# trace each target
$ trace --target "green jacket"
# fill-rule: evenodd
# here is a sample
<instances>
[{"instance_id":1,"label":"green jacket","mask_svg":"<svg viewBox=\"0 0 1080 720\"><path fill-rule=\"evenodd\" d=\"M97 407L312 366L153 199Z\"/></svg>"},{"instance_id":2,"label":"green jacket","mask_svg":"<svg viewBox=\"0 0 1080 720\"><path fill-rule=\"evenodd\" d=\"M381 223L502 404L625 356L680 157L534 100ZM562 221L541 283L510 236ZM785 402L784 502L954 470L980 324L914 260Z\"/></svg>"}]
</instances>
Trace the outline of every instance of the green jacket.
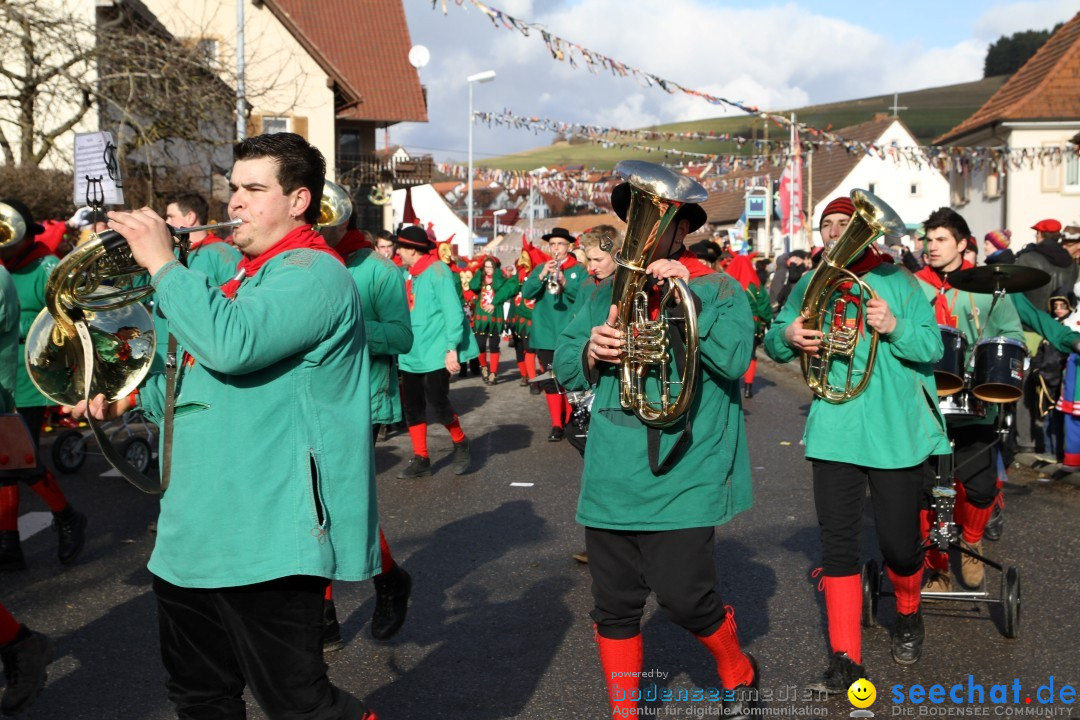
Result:
<instances>
[{"instance_id":1,"label":"green jacket","mask_svg":"<svg viewBox=\"0 0 1080 720\"><path fill-rule=\"evenodd\" d=\"M533 309L536 301L524 299L521 292L525 279L515 275L514 282L517 289L511 301L507 322L511 331L520 338L528 338L531 330Z\"/></svg>"},{"instance_id":2,"label":"green jacket","mask_svg":"<svg viewBox=\"0 0 1080 720\"><path fill-rule=\"evenodd\" d=\"M772 320L773 316L772 306L766 289L760 284L751 284L746 290L753 315L755 324L755 336L760 338L764 336L765 331Z\"/></svg>"},{"instance_id":3,"label":"green jacket","mask_svg":"<svg viewBox=\"0 0 1080 720\"><path fill-rule=\"evenodd\" d=\"M1048 341L1056 349L1065 353L1077 352L1077 344L1080 340L1080 333L1070 330L1064 325L1053 318L1050 314L1035 307L1022 292L1007 296L1012 300L1022 326L1029 329Z\"/></svg>"},{"instance_id":4,"label":"green jacket","mask_svg":"<svg viewBox=\"0 0 1080 720\"><path fill-rule=\"evenodd\" d=\"M54 403L37 390L30 378L25 366L25 338L35 318L45 306L45 289L48 278L52 271L59 263L59 259L52 254L32 261L22 268L11 272L21 308L19 324L19 341L16 388L15 395L17 407L22 408L53 405Z\"/></svg>"},{"instance_id":5,"label":"green jacket","mask_svg":"<svg viewBox=\"0 0 1080 720\"><path fill-rule=\"evenodd\" d=\"M411 277L407 282L411 324L414 341L408 353L401 354L398 359L401 370L413 373L426 373L445 368L446 352L457 349L461 362L477 356L478 350L472 332L467 332L468 324L459 295L460 280L443 262L432 262L419 276Z\"/></svg>"},{"instance_id":6,"label":"green jacket","mask_svg":"<svg viewBox=\"0 0 1080 720\"><path fill-rule=\"evenodd\" d=\"M940 412L932 366L942 356L944 349L933 311L923 295L920 283L906 270L896 265L882 264L862 277L888 305L898 322L892 334L880 337L870 382L863 393L846 403L831 403L815 396L811 403L803 437L807 459L848 463L872 468L893 469L915 466L933 454L948 454L950 450L943 417ZM763 348L773 360L783 363L798 359L800 354L785 341L785 329L799 316L806 288L815 272L808 272L798 281L766 335ZM855 368L865 368L870 345L868 328L855 353ZM846 363L839 361L832 364L829 380L839 385L846 374ZM828 302L825 328L830 326L834 304ZM855 307L849 303L847 317L854 317Z\"/></svg>"},{"instance_id":7,"label":"green jacket","mask_svg":"<svg viewBox=\"0 0 1080 720\"><path fill-rule=\"evenodd\" d=\"M699 324L701 373L691 408L692 438L671 469L659 477L652 474L647 453L648 428L620 405L620 384L617 365L603 363L590 375L584 354L593 327L604 324L612 303L610 278L604 280L591 294L589 300L560 335L552 367L560 384L570 390L596 388L576 520L584 526L633 531L653 531L712 526L724 523L752 505L751 475L739 389L740 378L749 365L753 343L753 319L742 287L727 275L712 274L690 281L691 290L700 301ZM685 424L682 420L672 428L660 431L660 458L675 444Z\"/></svg>"},{"instance_id":8,"label":"green jacket","mask_svg":"<svg viewBox=\"0 0 1080 720\"><path fill-rule=\"evenodd\" d=\"M370 247L350 254L346 265L358 288L364 313L365 331L370 359L369 373L372 423L386 424L401 421L402 413L398 383L397 356L408 352L414 343L404 279L396 265L377 254Z\"/></svg>"},{"instance_id":9,"label":"green jacket","mask_svg":"<svg viewBox=\"0 0 1080 720\"><path fill-rule=\"evenodd\" d=\"M946 295L957 318L957 328L962 332L968 343L967 351L964 359L965 367L970 367L970 358L975 349L975 342L979 335L979 328L983 327L982 338L987 339L1001 336L1025 343L1025 337L1012 295L1006 295L997 303L988 322L984 320L988 315L993 298L993 294L975 293L952 289ZM951 426L984 425L996 423L1000 405L987 403L986 417L978 420L949 421ZM920 285L926 299L933 303L939 291L928 283L920 280Z\"/></svg>"},{"instance_id":10,"label":"green jacket","mask_svg":"<svg viewBox=\"0 0 1080 720\"><path fill-rule=\"evenodd\" d=\"M238 266L242 259L242 254L234 247L225 242L213 242L208 244L202 244L190 251L187 260L189 268L207 275L212 285L219 287L234 277L238 271ZM160 305L155 305L153 315L156 339L155 358L152 367L152 371L163 371L167 352L169 327L168 322L161 311Z\"/></svg>"},{"instance_id":11,"label":"green jacket","mask_svg":"<svg viewBox=\"0 0 1080 720\"><path fill-rule=\"evenodd\" d=\"M570 321L572 308L576 299L579 287L587 277L586 267L576 262L568 267L564 264L562 271L565 279L561 294L554 295L547 292L546 282L540 278L543 264L534 269L522 286L522 297L536 302L532 315L532 325L529 333L530 347L534 350L555 350L560 334Z\"/></svg>"},{"instance_id":12,"label":"green jacket","mask_svg":"<svg viewBox=\"0 0 1080 720\"><path fill-rule=\"evenodd\" d=\"M19 336L20 316L20 305L16 287L8 270L0 265L0 413L12 412L15 407L15 396L17 368L23 365L23 358L20 352Z\"/></svg>"},{"instance_id":13,"label":"green jacket","mask_svg":"<svg viewBox=\"0 0 1080 720\"><path fill-rule=\"evenodd\" d=\"M162 496L155 548L148 564L152 573L176 585L199 589L253 584L294 574L345 580L365 580L381 570L372 444L370 411L369 363L359 295L350 274L335 256L312 250L293 250L272 258L252 277L245 279L234 299L228 299L205 275L170 262L152 277L159 302L180 345L194 358L194 365L181 364L178 375L171 484ZM140 406L157 422L163 417L164 376L155 373L139 395Z\"/></svg>"},{"instance_id":14,"label":"green jacket","mask_svg":"<svg viewBox=\"0 0 1080 720\"><path fill-rule=\"evenodd\" d=\"M470 280L470 288L477 296L474 302L473 321L472 327L476 333L495 335L501 334L504 323L503 316L504 304L515 296L518 290L518 284L515 278L506 278L497 266L490 285L483 285L483 271L482 267ZM486 295L489 299L488 303L494 306L494 312L490 314L481 307Z\"/></svg>"}]
</instances>

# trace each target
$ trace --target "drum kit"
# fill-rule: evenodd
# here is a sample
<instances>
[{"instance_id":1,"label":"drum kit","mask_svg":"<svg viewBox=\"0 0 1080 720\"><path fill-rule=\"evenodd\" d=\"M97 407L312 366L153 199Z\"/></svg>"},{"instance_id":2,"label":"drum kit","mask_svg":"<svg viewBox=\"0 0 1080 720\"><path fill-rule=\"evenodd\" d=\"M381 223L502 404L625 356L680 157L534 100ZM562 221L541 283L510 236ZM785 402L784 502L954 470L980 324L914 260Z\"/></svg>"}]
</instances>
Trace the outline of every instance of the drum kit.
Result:
<instances>
[{"instance_id":1,"label":"drum kit","mask_svg":"<svg viewBox=\"0 0 1080 720\"><path fill-rule=\"evenodd\" d=\"M963 333L953 327L938 325L945 349L942 359L933 367L941 414L954 422L987 418L988 405L1013 403L1021 399L1027 348L1023 342L1002 337L977 338L971 351ZM952 485L955 472L952 455L939 456L931 506L936 516L923 547L946 552L951 548L977 559L1001 573L1000 590L994 595L985 586L970 591L922 592L924 600L948 600L1001 605L1002 610L1001 630L1007 638L1017 638L1019 630L1020 598L1020 579L1016 567L1007 567L973 551L961 542L960 529L953 519L957 492ZM948 283L958 290L995 295L986 319L1005 295L1035 289L1050 281L1048 273L1024 266L1001 264L969 269L950 274ZM864 598L862 624L871 628L875 623L879 596L892 594L881 590L883 574L876 561L872 560L863 567L862 580ZM1007 412L998 415L999 439L1007 430ZM988 452L996 452L1000 439L988 447Z\"/></svg>"}]
</instances>

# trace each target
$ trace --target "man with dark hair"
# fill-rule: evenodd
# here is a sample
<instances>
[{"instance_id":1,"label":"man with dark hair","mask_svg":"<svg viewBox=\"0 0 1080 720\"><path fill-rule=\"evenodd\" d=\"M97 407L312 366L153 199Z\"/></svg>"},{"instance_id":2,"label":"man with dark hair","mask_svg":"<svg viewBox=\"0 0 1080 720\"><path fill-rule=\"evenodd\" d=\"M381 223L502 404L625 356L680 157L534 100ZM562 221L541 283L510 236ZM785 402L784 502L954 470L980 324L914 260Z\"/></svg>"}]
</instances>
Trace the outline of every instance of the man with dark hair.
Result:
<instances>
[{"instance_id":1,"label":"man with dark hair","mask_svg":"<svg viewBox=\"0 0 1080 720\"><path fill-rule=\"evenodd\" d=\"M380 558L371 433L355 430L370 426L369 365L359 293L346 268L310 225L317 217L325 167L321 153L297 134L255 136L235 145L229 216L242 220L232 237L244 256L234 277L219 288L203 274L179 265L165 222L150 209L109 213L110 227L126 238L136 261L150 273L155 293L186 360L179 364L170 484L163 488L156 545L149 562L158 609L161 649L170 697L181 720L245 717L244 688L248 688L268 717L319 720L374 720L359 700L329 683L322 652L323 596L328 579L363 581L380 571ZM164 423L169 406L164 379L158 372L138 394L138 406L153 420ZM97 418L115 417L133 405L128 397L108 405L100 394L91 400L89 411ZM81 401L73 413L88 412Z\"/></svg>"},{"instance_id":2,"label":"man with dark hair","mask_svg":"<svg viewBox=\"0 0 1080 720\"><path fill-rule=\"evenodd\" d=\"M972 367L968 360L979 338L1002 338L1022 344L1024 340L1021 324L1012 300L1007 296L998 301L991 316L992 295L958 290L949 284L949 274L973 266L962 258L972 234L965 219L950 208L942 207L932 213L924 223L927 266L915 274L921 280L925 297L933 304L937 324L959 329L969 344L963 366ZM970 420L947 418L949 439L953 441L954 475L964 491L958 494L955 509L955 520L962 529L961 543L974 552L981 553L981 541L997 495L997 455L995 423L999 413L999 405L987 403L986 418ZM947 557L934 549L926 552L926 564L932 573L926 589L933 591L950 591L952 582ZM970 588L982 585L984 570L982 562L963 553L961 568L962 581ZM922 525L924 534L930 525L930 510L923 510Z\"/></svg>"},{"instance_id":3,"label":"man with dark hair","mask_svg":"<svg viewBox=\"0 0 1080 720\"><path fill-rule=\"evenodd\" d=\"M174 227L190 227L208 224L209 206L207 201L201 194L190 191L183 191L168 195L165 199L167 207L166 212L166 221ZM193 246L206 238L206 233L199 233L198 238L191 237Z\"/></svg>"},{"instance_id":4,"label":"man with dark hair","mask_svg":"<svg viewBox=\"0 0 1080 720\"><path fill-rule=\"evenodd\" d=\"M9 271L17 294L19 307L17 360L15 364L16 380L14 391L15 406L26 422L35 445L40 449L40 435L49 400L39 392L29 376L24 360L26 334L40 311L45 307L46 285L50 274L59 262L48 245L36 239L45 229L35 221L29 208L18 199L0 199L22 217L26 230L23 237L0 244L0 265ZM58 533L58 560L65 565L73 563L84 547L87 518L71 506L51 470L41 462L39 453L38 468L31 470L7 474L0 481L0 570L20 570L26 568L18 531L19 481L25 483L46 502L54 517L54 527Z\"/></svg>"},{"instance_id":5,"label":"man with dark hair","mask_svg":"<svg viewBox=\"0 0 1080 720\"><path fill-rule=\"evenodd\" d=\"M376 234L375 251L385 259L393 261L395 257L395 252L394 235L390 231L383 229Z\"/></svg>"},{"instance_id":6,"label":"man with dark hair","mask_svg":"<svg viewBox=\"0 0 1080 720\"><path fill-rule=\"evenodd\" d=\"M404 480L431 475L431 463L427 445L427 410L432 410L436 420L447 428L453 442L452 472L458 476L467 472L470 461L470 443L449 400L449 377L461 369L458 352L466 327L464 310L459 297L460 282L434 251L436 246L420 226L405 226L396 237L397 253L408 272L407 294L414 340L410 351L399 356L402 381L402 403L414 456L398 476Z\"/></svg>"}]
</instances>

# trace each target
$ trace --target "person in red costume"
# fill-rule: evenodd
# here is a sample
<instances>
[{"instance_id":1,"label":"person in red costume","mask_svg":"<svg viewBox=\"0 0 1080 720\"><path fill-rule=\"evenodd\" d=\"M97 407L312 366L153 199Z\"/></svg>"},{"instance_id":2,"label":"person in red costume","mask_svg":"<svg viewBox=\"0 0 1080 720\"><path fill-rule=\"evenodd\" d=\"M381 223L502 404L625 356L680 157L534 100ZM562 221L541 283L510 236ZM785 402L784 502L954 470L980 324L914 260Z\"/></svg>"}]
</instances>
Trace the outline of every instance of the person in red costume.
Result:
<instances>
[{"instance_id":1,"label":"person in red costume","mask_svg":"<svg viewBox=\"0 0 1080 720\"><path fill-rule=\"evenodd\" d=\"M738 281L747 293L751 309L754 315L755 331L753 350L749 367L743 378L744 397L748 399L752 396L752 390L756 372L756 351L763 341L764 335L773 316L771 305L768 296L752 264L752 256L735 254L729 258L725 266L726 272Z\"/></svg>"}]
</instances>

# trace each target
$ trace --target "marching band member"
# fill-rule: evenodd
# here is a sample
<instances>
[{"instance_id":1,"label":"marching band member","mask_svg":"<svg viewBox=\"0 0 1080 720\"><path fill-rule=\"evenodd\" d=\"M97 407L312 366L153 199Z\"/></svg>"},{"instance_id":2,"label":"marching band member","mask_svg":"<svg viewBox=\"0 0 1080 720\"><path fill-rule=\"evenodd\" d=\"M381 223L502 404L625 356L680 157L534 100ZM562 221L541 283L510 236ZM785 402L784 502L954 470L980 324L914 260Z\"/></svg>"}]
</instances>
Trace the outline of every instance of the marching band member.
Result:
<instances>
[{"instance_id":1,"label":"marching band member","mask_svg":"<svg viewBox=\"0 0 1080 720\"><path fill-rule=\"evenodd\" d=\"M750 467L737 383L749 363L754 326L744 292L732 278L714 272L683 248L684 236L704 223L706 215L699 205L685 203L659 241L647 272L658 284L671 277L687 280L699 310L701 381L695 392L692 438L687 443L682 432L649 428L620 405L619 365L624 346L621 333L613 327L617 314L611 280L602 281L560 336L553 366L560 384L572 390L596 388L576 520L584 526L595 607L591 612L613 715L624 717L636 712L643 647L640 625L644 604L652 591L673 621L691 632L713 655L726 697L725 717L748 718L750 699L742 690L758 685L756 662L739 647L733 613L716 592L715 528L751 505ZM612 206L625 219L630 191L625 183L612 192ZM650 433L659 433L657 457L648 451Z\"/></svg>"},{"instance_id":2,"label":"marching band member","mask_svg":"<svg viewBox=\"0 0 1080 720\"><path fill-rule=\"evenodd\" d=\"M577 297L579 287L586 278L586 273L568 250L575 239L565 228L555 227L551 233L543 235L541 239L548 240L553 258L549 262L534 269L522 287L522 297L536 302L529 342L544 370L550 370L559 335L571 319L571 309ZM541 385L546 397L552 428L547 440L554 442L561 441L564 436L564 425L569 413L569 407L565 397L565 393L561 392L553 379L548 379Z\"/></svg>"},{"instance_id":3,"label":"marching band member","mask_svg":"<svg viewBox=\"0 0 1080 720\"><path fill-rule=\"evenodd\" d=\"M499 359L499 346L504 324L504 304L517 293L518 285L516 279L507 278L501 271L501 262L493 255L488 255L483 261L480 271L474 274L469 284L470 289L475 295L473 317L473 329L478 341L480 353L479 357L485 384L495 385Z\"/></svg>"},{"instance_id":4,"label":"marching band member","mask_svg":"<svg viewBox=\"0 0 1080 720\"><path fill-rule=\"evenodd\" d=\"M1024 337L1019 317L1010 296L1002 297L989 315L993 294L959 291L949 284L949 273L973 267L962 258L972 233L963 217L949 208L939 208L924 223L927 266L917 273L926 298L932 305L937 323L960 329L968 343L967 356L974 352L977 339L1003 337L1023 342ZM998 494L997 482L996 423L999 409L996 404L988 404L986 418L970 420L951 420L948 426L948 438L952 440L956 481L964 490L957 495L954 517L962 529L961 544L981 555L982 538ZM942 592L952 590L947 557L935 550L927 552L927 564L933 571L926 590ZM983 562L963 553L961 567L961 580L969 587L981 586L984 574ZM924 510L923 526L928 530L930 510Z\"/></svg>"},{"instance_id":5,"label":"marching band member","mask_svg":"<svg viewBox=\"0 0 1080 720\"><path fill-rule=\"evenodd\" d=\"M748 400L752 396L757 364L756 355L757 349L762 342L766 331L773 316L772 308L766 291L751 263L750 257L746 255L734 254L726 265L725 271L739 282L746 292L755 320L754 348L749 367L743 379L743 396Z\"/></svg>"},{"instance_id":6,"label":"marching band member","mask_svg":"<svg viewBox=\"0 0 1080 720\"><path fill-rule=\"evenodd\" d=\"M369 366L359 294L346 268L311 226L318 216L325 171L323 155L296 133L279 133L251 137L235 145L229 214L243 221L232 237L244 256L234 278L218 289L204 274L184 268L173 257L173 241L163 220L149 209L109 213L109 226L126 238L136 261L150 273L158 301L189 361L180 362L171 482L162 495L156 544L149 562L158 608L161 647L169 694L180 718L245 716L242 690L247 687L268 716L372 720L376 717L355 697L329 683L322 654L323 596L328 579L360 581L378 573L380 559L371 434L355 429L370 427ZM138 404L149 417L161 421L166 404L163 376L158 372L138 394ZM91 400L90 410L97 418L116 417L132 405L128 397L107 406L100 394ZM74 411L79 416L88 410L81 401Z\"/></svg>"},{"instance_id":7,"label":"marching band member","mask_svg":"<svg viewBox=\"0 0 1080 720\"><path fill-rule=\"evenodd\" d=\"M830 694L845 692L852 683L866 675L861 656L861 622L862 594L859 550L865 492L869 484L878 540L896 596L898 618L891 637L893 660L904 665L919 661L924 635L920 604L923 559L919 518L925 462L930 455L949 453L931 365L943 355L943 344L932 313L914 276L871 246L847 266L873 289L879 298L866 300L845 287L825 304L824 327L852 326L859 305L864 303L866 328L858 329L863 338L872 329L881 335L866 391L845 402L831 403L817 396L812 400L803 438L806 458L811 461L815 506L821 533L822 553L821 586L824 590L831 660L821 680L808 685L811 689ZM764 340L765 352L776 362L786 363L799 358L800 353L816 355L822 348L822 332L805 326L801 311L807 286L824 264L799 279ZM826 205L820 226L827 248L839 238L855 210L850 198L841 197ZM865 369L869 352L868 341L859 342L852 364ZM837 366L829 376L835 381L847 368Z\"/></svg>"},{"instance_id":8,"label":"marching band member","mask_svg":"<svg viewBox=\"0 0 1080 720\"><path fill-rule=\"evenodd\" d=\"M434 251L436 246L420 226L405 226L396 237L397 252L408 272L407 294L414 341L409 352L399 355L402 383L402 402L414 455L406 467L398 474L398 478L407 479L431 475L431 463L427 446L427 411L431 409L437 421L445 426L450 433L454 448L451 469L456 476L467 472L470 461L470 443L449 400L450 375L461 370L458 354L465 337L467 323L460 298L460 282Z\"/></svg>"},{"instance_id":9,"label":"marching band member","mask_svg":"<svg viewBox=\"0 0 1080 720\"><path fill-rule=\"evenodd\" d=\"M532 269L532 260L526 248L524 249L515 265L515 273L514 277L516 292L512 300L507 322L514 341L515 357L521 378L519 384L533 388L539 393L539 388L528 383L535 375L535 355L528 346L528 339L532 323L532 313L535 301L523 299L521 288Z\"/></svg>"},{"instance_id":10,"label":"marching band member","mask_svg":"<svg viewBox=\"0 0 1080 720\"><path fill-rule=\"evenodd\" d=\"M0 264L10 272L20 307L18 326L19 345L16 364L15 406L26 422L39 455L38 469L17 473L7 473L0 481L0 570L20 570L26 568L18 531L19 481L25 483L46 502L54 517L54 528L58 534L58 560L65 565L73 563L84 547L87 518L71 506L51 470L42 463L40 457L40 436L47 405L52 404L35 387L22 360L25 356L25 336L39 312L45 307L45 291L49 275L59 262L51 248L35 239L45 228L36 222L27 206L17 199L0 199L22 217L27 229L22 238L0 246Z\"/></svg>"}]
</instances>

